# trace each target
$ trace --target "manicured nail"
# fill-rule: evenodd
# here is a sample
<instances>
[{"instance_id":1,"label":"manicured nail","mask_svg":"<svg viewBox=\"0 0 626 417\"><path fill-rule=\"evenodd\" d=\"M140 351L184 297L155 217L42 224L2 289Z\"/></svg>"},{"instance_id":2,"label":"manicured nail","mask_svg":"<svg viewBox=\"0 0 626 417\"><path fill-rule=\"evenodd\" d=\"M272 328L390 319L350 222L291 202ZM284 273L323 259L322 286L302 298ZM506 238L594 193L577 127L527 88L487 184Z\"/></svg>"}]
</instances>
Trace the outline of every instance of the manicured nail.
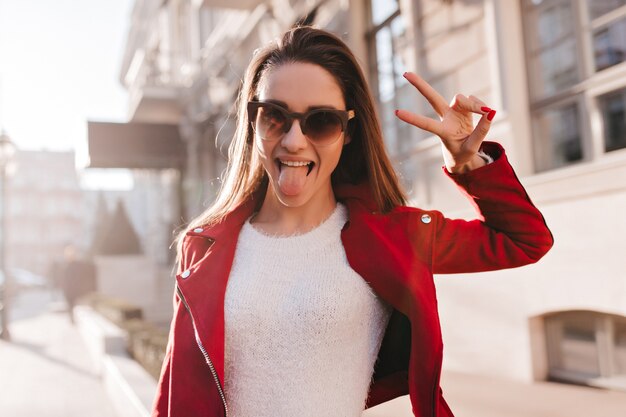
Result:
<instances>
[{"instance_id":1,"label":"manicured nail","mask_svg":"<svg viewBox=\"0 0 626 417\"><path fill-rule=\"evenodd\" d=\"M487 118L490 121L492 121L495 116L496 112L496 110L492 110L488 113Z\"/></svg>"},{"instance_id":2,"label":"manicured nail","mask_svg":"<svg viewBox=\"0 0 626 417\"><path fill-rule=\"evenodd\" d=\"M481 111L486 112L490 112L492 109L486 106L482 106L484 107L481 107Z\"/></svg>"},{"instance_id":3,"label":"manicured nail","mask_svg":"<svg viewBox=\"0 0 626 417\"><path fill-rule=\"evenodd\" d=\"M403 75L405 78L407 76L408 72L404 72Z\"/></svg>"},{"instance_id":4,"label":"manicured nail","mask_svg":"<svg viewBox=\"0 0 626 417\"><path fill-rule=\"evenodd\" d=\"M395 110L395 115L397 116L399 112L399 110Z\"/></svg>"}]
</instances>

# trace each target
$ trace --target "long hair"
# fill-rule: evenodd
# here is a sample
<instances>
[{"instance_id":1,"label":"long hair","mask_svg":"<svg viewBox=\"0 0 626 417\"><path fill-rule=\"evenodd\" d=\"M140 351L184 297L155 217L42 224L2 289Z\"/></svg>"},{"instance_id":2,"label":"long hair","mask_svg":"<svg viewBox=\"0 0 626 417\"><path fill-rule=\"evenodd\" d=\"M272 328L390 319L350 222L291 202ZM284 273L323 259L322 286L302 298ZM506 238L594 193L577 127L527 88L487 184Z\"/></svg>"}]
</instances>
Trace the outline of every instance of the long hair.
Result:
<instances>
[{"instance_id":1,"label":"long hair","mask_svg":"<svg viewBox=\"0 0 626 417\"><path fill-rule=\"evenodd\" d=\"M330 177L333 185L348 183L355 184L368 179L372 194L381 212L387 212L396 206L406 204L406 197L399 185L397 177L385 150L380 125L378 121L371 92L356 58L346 44L336 36L326 31L307 26L290 29L280 38L261 49L256 51L247 69L237 101L237 119L236 130L228 152L228 162L221 188L213 205L192 221L178 236L178 255L181 255L183 237L187 230L201 226L209 226L218 222L231 210L248 199L251 195L267 186L268 178L253 145L254 135L247 114L247 102L256 99L260 81L267 72L282 65L292 63L309 63L318 65L333 75L343 94L347 108L355 110L355 118L349 122L348 130L351 140L343 149L338 166Z\"/></svg>"}]
</instances>

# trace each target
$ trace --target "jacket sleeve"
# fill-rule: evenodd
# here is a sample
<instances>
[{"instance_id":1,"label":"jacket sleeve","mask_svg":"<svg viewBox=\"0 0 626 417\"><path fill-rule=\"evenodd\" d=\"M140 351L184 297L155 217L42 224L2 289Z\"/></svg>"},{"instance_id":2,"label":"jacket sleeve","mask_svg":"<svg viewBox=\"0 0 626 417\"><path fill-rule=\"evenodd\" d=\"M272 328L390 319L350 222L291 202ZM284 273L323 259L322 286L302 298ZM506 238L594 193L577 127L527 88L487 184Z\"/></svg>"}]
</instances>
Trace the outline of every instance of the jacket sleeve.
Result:
<instances>
[{"instance_id":1,"label":"jacket sleeve","mask_svg":"<svg viewBox=\"0 0 626 417\"><path fill-rule=\"evenodd\" d=\"M169 416L170 377L171 373L172 348L174 329L173 329L175 320L172 320L169 334L168 341L159 379L157 384L157 388L152 408L151 417L165 417ZM175 289L174 294L174 307L173 311L176 312L178 304L180 300Z\"/></svg>"},{"instance_id":2,"label":"jacket sleeve","mask_svg":"<svg viewBox=\"0 0 626 417\"><path fill-rule=\"evenodd\" d=\"M157 387L151 413L151 417L169 417L170 382L172 354L174 334L175 318L174 315L171 322L167 345L159 379L157 383ZM184 250L176 268L176 274L179 274L183 271L186 264L186 254ZM179 305L181 301L175 286L173 294L173 311L175 315Z\"/></svg>"},{"instance_id":3,"label":"jacket sleeve","mask_svg":"<svg viewBox=\"0 0 626 417\"><path fill-rule=\"evenodd\" d=\"M479 219L470 221L446 218L439 212L432 212L434 228L432 259L433 274L477 272L517 267L536 262L546 254L553 244L553 237L542 215L532 202L509 163L503 148L495 142L484 142L483 149L496 160L488 165L464 174L450 174L444 167L444 171L472 201L479 214Z\"/></svg>"}]
</instances>

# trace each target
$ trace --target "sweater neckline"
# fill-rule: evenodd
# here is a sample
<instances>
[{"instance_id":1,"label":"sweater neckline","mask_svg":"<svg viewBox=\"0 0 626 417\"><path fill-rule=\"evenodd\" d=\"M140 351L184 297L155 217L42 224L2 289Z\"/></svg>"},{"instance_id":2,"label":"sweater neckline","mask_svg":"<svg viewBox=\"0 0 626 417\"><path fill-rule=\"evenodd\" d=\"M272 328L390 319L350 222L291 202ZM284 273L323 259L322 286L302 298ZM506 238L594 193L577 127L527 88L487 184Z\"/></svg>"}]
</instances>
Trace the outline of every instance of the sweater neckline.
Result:
<instances>
[{"instance_id":1,"label":"sweater neckline","mask_svg":"<svg viewBox=\"0 0 626 417\"><path fill-rule=\"evenodd\" d=\"M275 235L269 234L258 229L250 222L253 216L251 216L245 221L241 232L245 239L240 239L240 243L245 243L249 242L258 245L259 243L271 245L287 245L295 247L302 245L317 246L322 242L326 242L340 232L347 220L347 208L341 203L337 201L337 205L331 214L317 226L307 232L288 235Z\"/></svg>"}]
</instances>

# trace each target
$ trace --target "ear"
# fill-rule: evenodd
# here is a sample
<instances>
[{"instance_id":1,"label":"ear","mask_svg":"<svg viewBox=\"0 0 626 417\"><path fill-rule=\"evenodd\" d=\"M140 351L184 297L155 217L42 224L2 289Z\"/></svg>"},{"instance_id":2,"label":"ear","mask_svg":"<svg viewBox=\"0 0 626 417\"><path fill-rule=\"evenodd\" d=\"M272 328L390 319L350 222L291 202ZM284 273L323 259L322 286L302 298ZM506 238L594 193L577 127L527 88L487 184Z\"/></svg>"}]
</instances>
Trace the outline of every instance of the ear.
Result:
<instances>
[{"instance_id":1,"label":"ear","mask_svg":"<svg viewBox=\"0 0 626 417\"><path fill-rule=\"evenodd\" d=\"M344 136L344 141L343 146L344 146L348 145L351 141L351 137L349 133L348 135L347 132Z\"/></svg>"}]
</instances>

